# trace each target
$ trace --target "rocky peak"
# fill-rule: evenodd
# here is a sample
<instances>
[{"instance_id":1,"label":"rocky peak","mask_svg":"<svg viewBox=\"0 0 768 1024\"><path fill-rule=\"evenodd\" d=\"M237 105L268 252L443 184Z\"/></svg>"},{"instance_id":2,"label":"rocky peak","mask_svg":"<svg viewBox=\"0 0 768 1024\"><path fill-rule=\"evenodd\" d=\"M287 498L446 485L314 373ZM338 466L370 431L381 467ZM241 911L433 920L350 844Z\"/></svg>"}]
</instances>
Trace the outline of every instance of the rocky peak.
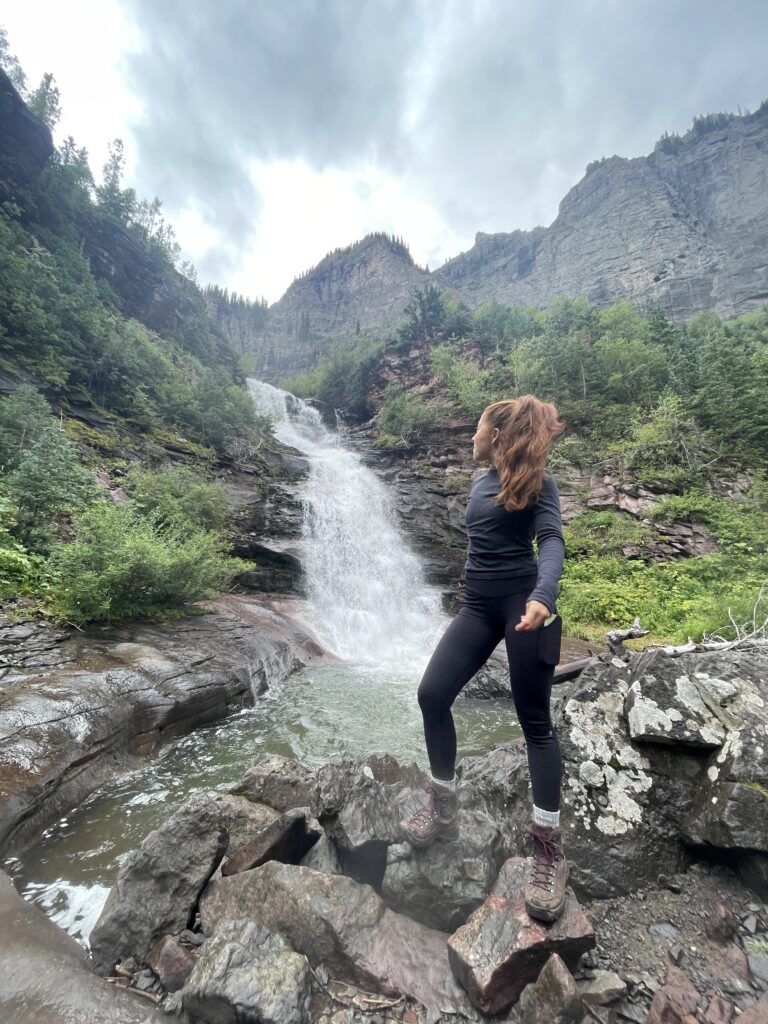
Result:
<instances>
[{"instance_id":1,"label":"rocky peak","mask_svg":"<svg viewBox=\"0 0 768 1024\"><path fill-rule=\"evenodd\" d=\"M39 175L54 150L50 129L31 112L5 72L0 68L0 153L0 199L12 194L13 186L28 183Z\"/></svg>"}]
</instances>

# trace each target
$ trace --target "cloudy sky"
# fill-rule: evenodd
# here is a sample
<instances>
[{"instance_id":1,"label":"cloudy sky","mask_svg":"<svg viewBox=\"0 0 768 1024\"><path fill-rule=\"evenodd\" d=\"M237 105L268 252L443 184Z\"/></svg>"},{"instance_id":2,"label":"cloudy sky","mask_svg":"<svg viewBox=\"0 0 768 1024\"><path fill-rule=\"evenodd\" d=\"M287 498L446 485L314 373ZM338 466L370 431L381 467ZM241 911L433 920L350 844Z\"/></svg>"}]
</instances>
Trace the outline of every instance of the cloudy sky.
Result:
<instances>
[{"instance_id":1,"label":"cloudy sky","mask_svg":"<svg viewBox=\"0 0 768 1024\"><path fill-rule=\"evenodd\" d=\"M563 194L580 179L588 162L606 155L645 155L664 131L684 132L698 113L754 109L768 94L768 2L762 0L410 0L68 0L3 0L0 19L32 85L51 70L61 91L63 117L56 138L70 134L88 150L98 179L110 139L122 137L127 153L126 183L144 198L158 197L202 283L213 282L250 296L277 300L296 275L316 263L330 250L381 229L404 237L417 263L433 268L472 245L475 231L508 231L552 222Z\"/></svg>"}]
</instances>

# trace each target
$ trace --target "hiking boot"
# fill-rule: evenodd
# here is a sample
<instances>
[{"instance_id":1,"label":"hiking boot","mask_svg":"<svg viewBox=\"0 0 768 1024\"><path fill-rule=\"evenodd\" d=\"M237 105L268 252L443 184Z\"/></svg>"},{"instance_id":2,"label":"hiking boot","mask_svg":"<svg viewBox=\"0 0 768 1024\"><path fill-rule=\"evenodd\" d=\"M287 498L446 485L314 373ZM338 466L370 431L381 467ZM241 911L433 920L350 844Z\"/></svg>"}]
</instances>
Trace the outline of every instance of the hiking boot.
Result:
<instances>
[{"instance_id":1,"label":"hiking boot","mask_svg":"<svg viewBox=\"0 0 768 1024\"><path fill-rule=\"evenodd\" d=\"M524 889L525 908L530 917L547 922L555 921L562 913L565 905L565 890L568 874L568 868L563 849L561 833L559 828L548 828L534 824L527 835L533 841L533 861L528 882Z\"/></svg>"},{"instance_id":2,"label":"hiking boot","mask_svg":"<svg viewBox=\"0 0 768 1024\"><path fill-rule=\"evenodd\" d=\"M458 807L456 792L444 788L433 782L426 790L429 797L429 803L410 818L400 822L400 828L406 839L415 847L427 847L437 838L458 839L457 811Z\"/></svg>"}]
</instances>

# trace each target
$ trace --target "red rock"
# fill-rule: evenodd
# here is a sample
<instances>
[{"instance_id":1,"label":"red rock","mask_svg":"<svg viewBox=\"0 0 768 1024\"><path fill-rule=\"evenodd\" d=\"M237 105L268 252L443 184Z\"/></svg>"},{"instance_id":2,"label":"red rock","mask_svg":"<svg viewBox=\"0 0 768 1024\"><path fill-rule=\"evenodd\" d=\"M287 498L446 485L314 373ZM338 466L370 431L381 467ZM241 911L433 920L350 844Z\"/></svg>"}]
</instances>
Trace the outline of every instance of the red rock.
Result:
<instances>
[{"instance_id":1,"label":"red rock","mask_svg":"<svg viewBox=\"0 0 768 1024\"><path fill-rule=\"evenodd\" d=\"M271 822L247 843L231 855L223 864L221 872L225 877L255 868L269 860L298 863L317 841L319 837L318 826L308 823L305 812L300 809L292 809Z\"/></svg>"},{"instance_id":2,"label":"red rock","mask_svg":"<svg viewBox=\"0 0 768 1024\"><path fill-rule=\"evenodd\" d=\"M708 961L708 971L713 980L722 980L730 978L735 978L748 983L750 976L748 960L743 950L734 945L723 947L711 946Z\"/></svg>"},{"instance_id":3,"label":"red rock","mask_svg":"<svg viewBox=\"0 0 768 1024\"><path fill-rule=\"evenodd\" d=\"M182 947L172 935L166 934L152 946L146 957L146 962L158 976L166 989L172 992L181 989L194 968L196 961L195 957Z\"/></svg>"},{"instance_id":4,"label":"red rock","mask_svg":"<svg viewBox=\"0 0 768 1024\"><path fill-rule=\"evenodd\" d=\"M495 1014L516 1000L526 985L536 980L542 968L552 953L557 953L567 965L574 967L581 954L595 946L594 930L572 892L568 890L564 913L558 921L548 925L532 920L525 911L523 893L529 865L527 858L510 858L503 866L488 898L448 940L448 955L453 973L466 990L473 1005L485 1013Z\"/></svg>"},{"instance_id":5,"label":"red rock","mask_svg":"<svg viewBox=\"0 0 768 1024\"><path fill-rule=\"evenodd\" d=\"M645 1024L696 1024L695 1012L700 998L699 993L684 971L671 965L667 970L664 985L654 994Z\"/></svg>"},{"instance_id":6,"label":"red rock","mask_svg":"<svg viewBox=\"0 0 768 1024\"><path fill-rule=\"evenodd\" d=\"M755 1003L738 1018L739 1024L768 1024L768 993L761 995L759 1000Z\"/></svg>"},{"instance_id":7,"label":"red rock","mask_svg":"<svg viewBox=\"0 0 768 1024\"><path fill-rule=\"evenodd\" d=\"M735 1011L735 1006L718 995L714 995L707 1007L704 1017L705 1024L731 1024Z\"/></svg>"},{"instance_id":8,"label":"red rock","mask_svg":"<svg viewBox=\"0 0 768 1024\"><path fill-rule=\"evenodd\" d=\"M730 909L726 908L722 903L718 902L704 924L704 929L708 937L714 941L725 944L732 938L738 926L738 920Z\"/></svg>"},{"instance_id":9,"label":"red rock","mask_svg":"<svg viewBox=\"0 0 768 1024\"><path fill-rule=\"evenodd\" d=\"M520 998L520 1010L524 1024L574 1024L581 1021L584 1015L583 1004L575 980L561 958L556 954L551 954L535 983L526 987Z\"/></svg>"}]
</instances>

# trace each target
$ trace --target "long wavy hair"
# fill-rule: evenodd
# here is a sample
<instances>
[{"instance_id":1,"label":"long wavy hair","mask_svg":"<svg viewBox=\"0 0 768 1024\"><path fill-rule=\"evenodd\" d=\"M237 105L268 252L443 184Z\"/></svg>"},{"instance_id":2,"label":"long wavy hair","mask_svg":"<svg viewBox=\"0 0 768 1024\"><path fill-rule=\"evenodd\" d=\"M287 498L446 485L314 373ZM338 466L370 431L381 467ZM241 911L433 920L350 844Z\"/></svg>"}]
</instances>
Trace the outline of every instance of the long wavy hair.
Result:
<instances>
[{"instance_id":1,"label":"long wavy hair","mask_svg":"<svg viewBox=\"0 0 768 1024\"><path fill-rule=\"evenodd\" d=\"M500 436L494 448L493 463L499 474L501 487L494 499L510 512L526 508L539 495L543 482L548 451L552 442L565 428L565 422L560 420L554 404L544 402L532 395L523 395L518 398L500 401L486 407L482 414L491 428L499 428Z\"/></svg>"}]
</instances>

